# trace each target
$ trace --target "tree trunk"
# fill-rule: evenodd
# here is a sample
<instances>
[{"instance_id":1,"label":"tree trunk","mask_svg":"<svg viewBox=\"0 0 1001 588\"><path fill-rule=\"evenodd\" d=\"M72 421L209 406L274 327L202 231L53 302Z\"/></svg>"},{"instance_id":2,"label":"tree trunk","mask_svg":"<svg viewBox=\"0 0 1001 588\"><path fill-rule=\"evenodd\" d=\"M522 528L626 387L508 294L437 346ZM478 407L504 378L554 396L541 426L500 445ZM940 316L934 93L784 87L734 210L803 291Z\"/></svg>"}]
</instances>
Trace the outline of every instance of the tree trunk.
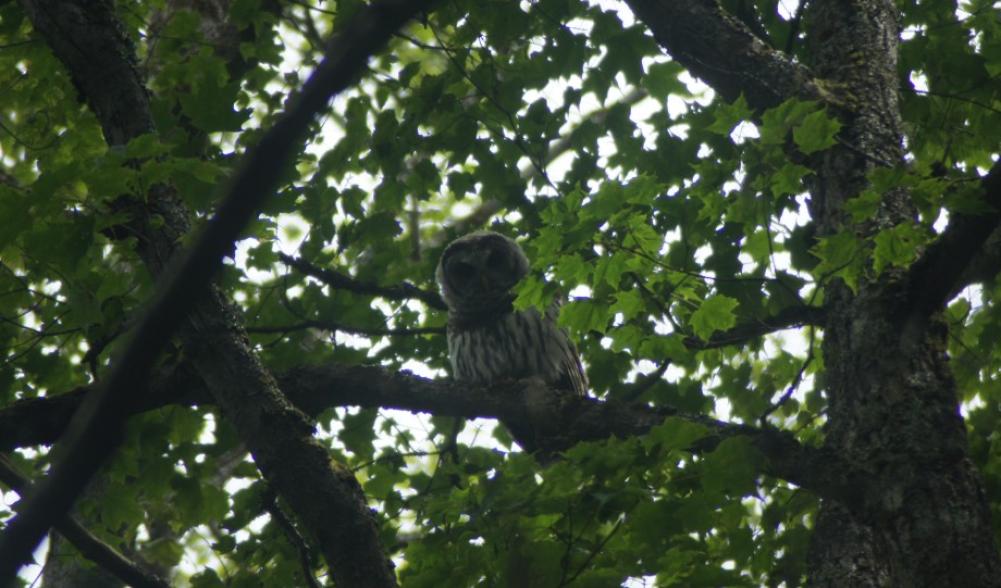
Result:
<instances>
[{"instance_id":1,"label":"tree trunk","mask_svg":"<svg viewBox=\"0 0 1001 588\"><path fill-rule=\"evenodd\" d=\"M823 345L828 401L826 446L871 476L860 505L850 511L839 504L823 502L810 549L810 581L813 586L1001 586L1001 568L982 484L967 455L967 440L946 352L947 327L938 312L928 317L910 303L903 271L887 271L871 282L863 278L856 293L842 282L825 288L829 311ZM839 116L844 125L839 145L827 151L812 166L816 173L811 185L811 210L822 236L846 229L865 236L915 217L906 190L885 194L877 218L849 227L841 206L865 187L867 172L877 166L902 165L902 135L898 98L897 46L899 35L898 12L890 0L814 1L809 7L808 36L816 63L809 64L819 76L834 82L849 102Z\"/></svg>"}]
</instances>

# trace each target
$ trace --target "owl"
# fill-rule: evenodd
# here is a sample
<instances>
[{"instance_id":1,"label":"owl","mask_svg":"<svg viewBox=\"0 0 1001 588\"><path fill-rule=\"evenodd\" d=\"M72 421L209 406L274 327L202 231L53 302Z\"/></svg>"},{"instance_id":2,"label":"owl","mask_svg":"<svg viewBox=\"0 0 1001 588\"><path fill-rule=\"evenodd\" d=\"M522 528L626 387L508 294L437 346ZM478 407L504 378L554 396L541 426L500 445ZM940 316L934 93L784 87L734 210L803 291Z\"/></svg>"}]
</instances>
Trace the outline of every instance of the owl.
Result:
<instances>
[{"instance_id":1,"label":"owl","mask_svg":"<svg viewBox=\"0 0 1001 588\"><path fill-rule=\"evenodd\" d=\"M436 278L449 313L447 341L451 366L456 380L479 385L488 385L502 380L539 376L548 384L585 396L587 391L587 380L576 349L564 330L555 324L560 305L554 302L543 315L535 308L514 310L512 287L528 273L530 263L519 245L511 239L495 232L478 231L459 238L445 248L436 271Z\"/></svg>"}]
</instances>

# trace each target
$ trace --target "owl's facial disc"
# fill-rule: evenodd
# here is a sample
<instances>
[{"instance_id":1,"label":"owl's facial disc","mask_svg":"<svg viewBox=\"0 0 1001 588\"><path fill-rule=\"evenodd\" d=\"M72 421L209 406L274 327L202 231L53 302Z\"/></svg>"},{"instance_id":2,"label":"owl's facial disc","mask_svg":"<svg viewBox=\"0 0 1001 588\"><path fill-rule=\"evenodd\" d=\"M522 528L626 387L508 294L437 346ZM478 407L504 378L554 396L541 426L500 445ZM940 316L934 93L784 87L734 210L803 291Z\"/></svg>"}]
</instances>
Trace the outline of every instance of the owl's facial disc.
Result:
<instances>
[{"instance_id":1,"label":"owl's facial disc","mask_svg":"<svg viewBox=\"0 0 1001 588\"><path fill-rule=\"evenodd\" d=\"M476 276L477 270L473 265L464 261L456 260L449 265L449 267L452 275L460 281L468 281Z\"/></svg>"},{"instance_id":2,"label":"owl's facial disc","mask_svg":"<svg viewBox=\"0 0 1001 588\"><path fill-rule=\"evenodd\" d=\"M513 269L510 265L510 257L506 252L496 249L491 249L482 264L482 272L485 278L484 283L489 283L493 290L507 290L513 286L517 281L519 277L514 273Z\"/></svg>"},{"instance_id":3,"label":"owl's facial disc","mask_svg":"<svg viewBox=\"0 0 1001 588\"><path fill-rule=\"evenodd\" d=\"M509 262L509 256L503 250L492 248L485 248L481 250L468 250L455 253L446 263L450 280L456 289L467 294L486 295L490 296L505 293L517 282L517 276L513 275Z\"/></svg>"}]
</instances>

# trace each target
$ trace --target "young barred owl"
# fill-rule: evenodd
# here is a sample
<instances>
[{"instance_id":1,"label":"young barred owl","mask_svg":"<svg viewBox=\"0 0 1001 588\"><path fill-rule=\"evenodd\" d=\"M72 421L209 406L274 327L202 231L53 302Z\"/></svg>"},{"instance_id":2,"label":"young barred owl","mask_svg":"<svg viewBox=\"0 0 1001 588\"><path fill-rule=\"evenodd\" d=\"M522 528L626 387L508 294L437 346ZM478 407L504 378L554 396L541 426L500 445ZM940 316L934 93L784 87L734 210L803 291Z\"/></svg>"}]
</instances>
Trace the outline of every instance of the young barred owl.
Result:
<instances>
[{"instance_id":1,"label":"young barred owl","mask_svg":"<svg viewBox=\"0 0 1001 588\"><path fill-rule=\"evenodd\" d=\"M587 381L575 347L566 334L555 322L560 306L555 301L543 315L533 308L519 311L514 310L512 287L528 273L529 263L520 246L508 237L490 231L479 231L454 240L444 251L436 271L436 278L449 311L447 342L454 377L460 381L487 386L501 380L539 376L547 383L585 396L587 389Z\"/></svg>"}]
</instances>

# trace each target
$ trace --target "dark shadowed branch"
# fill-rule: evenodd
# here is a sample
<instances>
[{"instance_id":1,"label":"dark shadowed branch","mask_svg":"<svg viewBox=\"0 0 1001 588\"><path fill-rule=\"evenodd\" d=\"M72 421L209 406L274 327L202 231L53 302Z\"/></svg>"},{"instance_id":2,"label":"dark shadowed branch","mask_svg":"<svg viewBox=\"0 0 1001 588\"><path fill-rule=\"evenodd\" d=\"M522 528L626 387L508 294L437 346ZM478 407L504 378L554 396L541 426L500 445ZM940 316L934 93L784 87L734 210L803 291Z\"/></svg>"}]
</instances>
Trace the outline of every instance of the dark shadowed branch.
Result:
<instances>
[{"instance_id":1,"label":"dark shadowed branch","mask_svg":"<svg viewBox=\"0 0 1001 588\"><path fill-rule=\"evenodd\" d=\"M336 331L365 336L407 336L445 333L445 327L388 328L384 327L363 327L344 325L333 321L313 320L307 320L288 325L260 326L251 326L246 328L247 333L268 334L285 334L291 332L313 328L331 331Z\"/></svg>"},{"instance_id":2,"label":"dark shadowed branch","mask_svg":"<svg viewBox=\"0 0 1001 588\"><path fill-rule=\"evenodd\" d=\"M540 391L535 383L521 382L489 389L473 388L448 380L434 380L374 366L330 366L298 367L276 377L283 392L300 409L312 417L333 406L356 406L368 408L387 408L445 416L472 418L495 418L510 424L547 423L538 446L547 452L559 452L579 442L642 435L672 415L706 427L711 433L693 449L706 452L726 437L746 435L766 458L765 473L787 480L821 495L852 503L856 501L863 477L830 452L801 445L790 433L767 427L758 427L724 422L699 415L682 414L672 410L587 399L566 398L552 391ZM65 414L89 392L84 387L69 394L38 400L19 410L17 405L0 411L0 432L8 426L25 430L21 433L0 437L0 447L7 448L12 438L40 443L51 442L58 433L49 425L49 438L35 432L34 424L51 422L50 414ZM151 403L143 407L134 407L135 412L151 409L157 403L203 404L213 402L204 386L189 381L183 399L171 394L171 386L158 386L147 393ZM555 399L540 404L536 398Z\"/></svg>"},{"instance_id":3,"label":"dark shadowed branch","mask_svg":"<svg viewBox=\"0 0 1001 588\"><path fill-rule=\"evenodd\" d=\"M295 258L285 254L279 254L280 260L304 274L315 278L335 289L340 289L366 295L377 296L391 300L407 300L414 299L419 300L431 307L440 310L447 310L444 302L436 292L422 289L408 282L389 286L382 286L372 283L358 280L342 273L332 270L318 267L307 261Z\"/></svg>"},{"instance_id":4,"label":"dark shadowed branch","mask_svg":"<svg viewBox=\"0 0 1001 588\"><path fill-rule=\"evenodd\" d=\"M983 268L992 268L991 260L997 258L997 252L983 252L984 246L1001 221L1001 162L997 162L981 182L984 193L984 202L991 210L983 214L955 214L942 234L912 267L908 276L908 293L913 311L919 315L926 315L939 309L947 302L948 298L968 283L963 281L972 277L971 266L979 255L984 259Z\"/></svg>"},{"instance_id":5,"label":"dark shadowed branch","mask_svg":"<svg viewBox=\"0 0 1001 588\"><path fill-rule=\"evenodd\" d=\"M629 6L637 16L651 31L656 40L679 62L730 101L743 94L753 108L760 110L775 106L790 98L828 100L832 97L818 84L810 70L784 53L769 46L755 35L743 22L723 9L719 2L700 0L626 0Z\"/></svg>"},{"instance_id":6,"label":"dark shadowed branch","mask_svg":"<svg viewBox=\"0 0 1001 588\"><path fill-rule=\"evenodd\" d=\"M753 339L783 329L804 325L822 325L825 315L823 308L803 305L785 308L771 317L741 324L729 330L716 333L706 341L693 337L686 338L684 344L691 349L701 350L742 344ZM316 278L333 288L400 301L405 300L419 300L436 309L445 310L444 302L436 292L425 290L407 282L390 286L383 286L361 281L336 271L318 267L307 261L280 254L281 260L303 273ZM264 326L248 328L248 332L265 333L280 333L312 327L374 336L389 335L409 335L443 333L445 329L434 327L411 329L386 329L354 327L333 322L309 320L286 326Z\"/></svg>"},{"instance_id":7,"label":"dark shadowed branch","mask_svg":"<svg viewBox=\"0 0 1001 588\"><path fill-rule=\"evenodd\" d=\"M61 534L85 557L109 572L126 584L138 588L169 588L169 584L151 572L145 570L138 564L132 561L88 531L72 516L65 516L56 522L55 528ZM22 495L30 488L31 482L27 477L20 473L7 457L0 455L0 482Z\"/></svg>"},{"instance_id":8,"label":"dark shadowed branch","mask_svg":"<svg viewBox=\"0 0 1001 588\"><path fill-rule=\"evenodd\" d=\"M741 344L779 330L805 325L822 325L826 314L823 308L803 305L784 308L773 316L757 321L750 321L738 325L728 330L715 333L706 341L693 337L686 338L684 342L687 347L698 350L709 349Z\"/></svg>"}]
</instances>

